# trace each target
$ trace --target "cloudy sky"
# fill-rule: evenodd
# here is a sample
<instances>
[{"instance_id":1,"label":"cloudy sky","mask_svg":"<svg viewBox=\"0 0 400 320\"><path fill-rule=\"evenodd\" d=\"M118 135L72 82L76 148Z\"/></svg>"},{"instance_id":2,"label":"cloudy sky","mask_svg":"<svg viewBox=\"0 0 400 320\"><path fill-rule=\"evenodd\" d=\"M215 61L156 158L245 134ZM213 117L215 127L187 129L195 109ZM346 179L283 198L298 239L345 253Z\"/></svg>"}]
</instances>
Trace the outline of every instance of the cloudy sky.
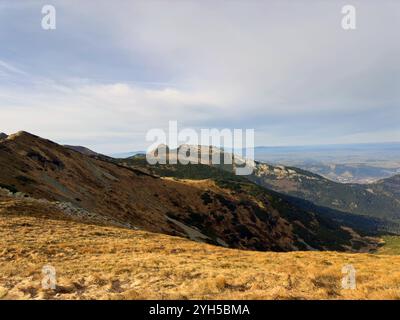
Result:
<instances>
[{"instance_id":1,"label":"cloudy sky","mask_svg":"<svg viewBox=\"0 0 400 320\"><path fill-rule=\"evenodd\" d=\"M85 145L101 152L110 153L144 149L149 144L145 140L146 131L153 128L166 128L169 120L177 120L180 128L255 128L256 145L299 145L390 141L400 141L400 1L375 1L259 1L103 1L99 0L63 1L4 1L0 1L0 131L8 133L25 130L62 143ZM346 4L355 5L357 12L357 30L344 30L341 26L341 7ZM56 7L56 30L43 30L41 26L42 8L47 3Z\"/></svg>"}]
</instances>

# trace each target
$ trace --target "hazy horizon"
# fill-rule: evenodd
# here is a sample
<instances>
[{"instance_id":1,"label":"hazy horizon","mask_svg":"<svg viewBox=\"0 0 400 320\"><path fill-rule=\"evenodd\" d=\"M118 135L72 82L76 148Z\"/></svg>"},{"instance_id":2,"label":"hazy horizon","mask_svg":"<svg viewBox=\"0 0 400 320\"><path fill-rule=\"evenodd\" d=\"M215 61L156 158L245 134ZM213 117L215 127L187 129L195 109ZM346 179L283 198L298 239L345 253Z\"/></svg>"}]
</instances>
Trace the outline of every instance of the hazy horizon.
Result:
<instances>
[{"instance_id":1,"label":"hazy horizon","mask_svg":"<svg viewBox=\"0 0 400 320\"><path fill-rule=\"evenodd\" d=\"M254 146L254 149L258 148L275 149L294 148L292 149L311 148L326 148L360 146L372 146L395 145L399 145L400 149L400 141L384 141L380 142L350 142L346 143L316 144L302 144L294 145L296 144L288 145L264 145L262 144ZM61 145L79 146L88 148L93 151L107 155L113 155L135 153L140 153L146 151L139 148L128 149L109 153L100 151L87 145L81 144L77 144L72 142L56 140L52 140ZM27 131L25 130L18 130L15 132L5 132L0 129L0 133L3 133L7 135L11 135L21 131ZM28 133L42 137L40 138L48 139L47 137L39 135L33 132ZM223 146L218 145L214 145L214 146L223 148ZM184 144L183 142L179 145Z\"/></svg>"}]
</instances>

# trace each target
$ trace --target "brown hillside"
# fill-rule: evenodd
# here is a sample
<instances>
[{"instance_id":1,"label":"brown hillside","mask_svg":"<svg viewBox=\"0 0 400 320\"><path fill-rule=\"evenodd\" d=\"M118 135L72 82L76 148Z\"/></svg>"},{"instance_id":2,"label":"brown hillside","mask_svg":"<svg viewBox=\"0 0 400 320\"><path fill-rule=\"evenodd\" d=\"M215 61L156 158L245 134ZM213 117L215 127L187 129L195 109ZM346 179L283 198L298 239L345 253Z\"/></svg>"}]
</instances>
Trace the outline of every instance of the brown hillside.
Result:
<instances>
[{"instance_id":1,"label":"brown hillside","mask_svg":"<svg viewBox=\"0 0 400 320\"><path fill-rule=\"evenodd\" d=\"M217 186L210 180L191 181L156 177L137 169L128 168L105 160L96 159L25 132L20 132L0 141L0 186L14 192L21 192L34 198L62 202L68 207L80 208L98 216L105 217L115 225L121 225L130 228L182 236L198 241L236 248L282 251L305 249L367 250L373 249L376 244L370 239L362 239L346 228L340 229L336 227L322 231L321 223L331 226L325 222L318 220L314 214L302 211L291 205L287 205L278 198L269 196L254 197L246 193L239 193ZM286 212L285 219L279 210L282 206ZM270 202L276 202L280 206L273 206Z\"/></svg>"}]
</instances>

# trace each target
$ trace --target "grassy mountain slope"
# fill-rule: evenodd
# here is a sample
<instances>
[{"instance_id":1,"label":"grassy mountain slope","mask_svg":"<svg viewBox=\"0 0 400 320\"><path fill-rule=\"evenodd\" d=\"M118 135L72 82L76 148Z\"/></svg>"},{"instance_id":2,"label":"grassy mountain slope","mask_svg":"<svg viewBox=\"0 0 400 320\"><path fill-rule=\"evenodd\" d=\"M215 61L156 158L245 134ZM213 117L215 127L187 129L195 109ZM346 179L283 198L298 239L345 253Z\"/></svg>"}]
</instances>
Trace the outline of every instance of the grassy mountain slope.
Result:
<instances>
[{"instance_id":1,"label":"grassy mountain slope","mask_svg":"<svg viewBox=\"0 0 400 320\"><path fill-rule=\"evenodd\" d=\"M392 256L330 252L293 252L283 253L244 251L219 247L160 234L88 223L84 220L73 219L61 210L33 199L19 198L3 195L0 199L0 237L2 245L0 249L0 299L233 299L400 299L399 291L400 281L400 256ZM357 272L357 286L355 290L342 289L342 266L352 264ZM55 267L57 284L55 291L42 289L42 269L45 264Z\"/></svg>"}]
</instances>

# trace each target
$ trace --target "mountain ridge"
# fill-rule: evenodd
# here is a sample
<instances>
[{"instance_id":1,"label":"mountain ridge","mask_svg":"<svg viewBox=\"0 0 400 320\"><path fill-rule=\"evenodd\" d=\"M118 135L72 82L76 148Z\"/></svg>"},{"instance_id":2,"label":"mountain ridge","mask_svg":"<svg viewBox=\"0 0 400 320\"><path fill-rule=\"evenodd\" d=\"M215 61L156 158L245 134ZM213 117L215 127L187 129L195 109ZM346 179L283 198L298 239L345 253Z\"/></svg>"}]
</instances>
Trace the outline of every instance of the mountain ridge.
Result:
<instances>
[{"instance_id":1,"label":"mountain ridge","mask_svg":"<svg viewBox=\"0 0 400 320\"><path fill-rule=\"evenodd\" d=\"M332 221L297 207L279 196L258 188L250 182L240 182L242 190L233 191L231 186L208 179L199 181L161 177L148 172L143 167L135 168L112 162L107 158L91 157L28 133L20 132L0 142L0 164L3 168L0 174L0 187L5 188L14 193L21 193L33 198L64 202L133 227L149 231L181 236L213 244L245 249L283 251L316 249L321 250L332 249L344 251L360 250L376 246L375 240L361 237L356 238L358 245L354 246L352 234Z\"/></svg>"}]
</instances>

